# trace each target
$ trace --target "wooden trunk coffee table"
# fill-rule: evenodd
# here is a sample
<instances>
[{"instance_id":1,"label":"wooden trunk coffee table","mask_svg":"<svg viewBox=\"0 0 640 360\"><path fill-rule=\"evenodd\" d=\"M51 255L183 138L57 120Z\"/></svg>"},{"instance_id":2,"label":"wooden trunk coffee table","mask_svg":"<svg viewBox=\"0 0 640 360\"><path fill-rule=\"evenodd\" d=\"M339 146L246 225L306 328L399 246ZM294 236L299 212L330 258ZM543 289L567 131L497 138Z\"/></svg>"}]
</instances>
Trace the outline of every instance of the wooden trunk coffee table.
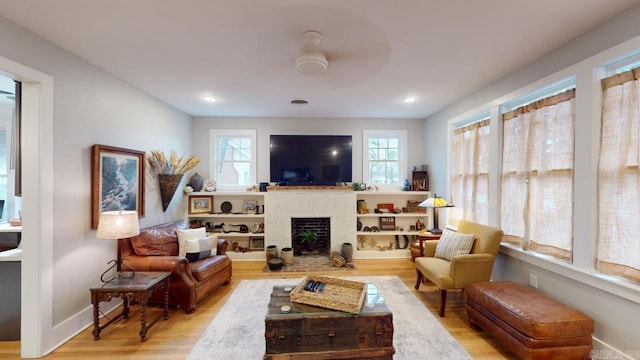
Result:
<instances>
[{"instance_id":1,"label":"wooden trunk coffee table","mask_svg":"<svg viewBox=\"0 0 640 360\"><path fill-rule=\"evenodd\" d=\"M93 306L93 319L94 327L93 332L94 340L100 339L100 332L110 324L121 317L128 318L130 304L140 303L141 307L141 328L139 333L141 341L145 341L148 330L162 317L168 320L169 286L169 280L170 272L136 272L133 278L127 277L131 273L120 273L117 277L110 281L90 288L91 295L91 299ZM110 301L114 298L122 298L123 304L122 312L101 326L99 316L100 311L99 306L100 301L105 302ZM147 324L147 304L149 299L154 292L163 289L164 291L163 314L155 319L149 324Z\"/></svg>"},{"instance_id":2,"label":"wooden trunk coffee table","mask_svg":"<svg viewBox=\"0 0 640 360\"><path fill-rule=\"evenodd\" d=\"M359 313L351 313L291 302L288 293L295 285L287 286L274 286L265 321L266 352L263 359L272 360L288 359L292 360L301 359L307 360L330 359L392 359L395 352L393 345L393 327L392 314L378 290L373 284L366 284L366 294L363 307ZM290 313L281 313L282 306L290 306Z\"/></svg>"}]
</instances>

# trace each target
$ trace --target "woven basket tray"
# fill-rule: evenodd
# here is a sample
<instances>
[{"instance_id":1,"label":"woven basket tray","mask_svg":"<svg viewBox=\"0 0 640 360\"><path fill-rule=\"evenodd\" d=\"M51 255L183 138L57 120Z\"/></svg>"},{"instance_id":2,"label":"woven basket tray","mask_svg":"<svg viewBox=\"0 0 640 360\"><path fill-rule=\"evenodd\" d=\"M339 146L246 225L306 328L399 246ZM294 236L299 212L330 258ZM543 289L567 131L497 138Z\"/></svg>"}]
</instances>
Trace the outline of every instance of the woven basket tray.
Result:
<instances>
[{"instance_id":1,"label":"woven basket tray","mask_svg":"<svg viewBox=\"0 0 640 360\"><path fill-rule=\"evenodd\" d=\"M366 292L366 284L361 282L351 281L332 277L317 275L308 275L291 291L290 298L292 302L318 306L334 310L355 313L359 313L361 309ZM319 281L325 284L325 289L321 292L317 291L313 292L305 290L304 288L308 281Z\"/></svg>"}]
</instances>

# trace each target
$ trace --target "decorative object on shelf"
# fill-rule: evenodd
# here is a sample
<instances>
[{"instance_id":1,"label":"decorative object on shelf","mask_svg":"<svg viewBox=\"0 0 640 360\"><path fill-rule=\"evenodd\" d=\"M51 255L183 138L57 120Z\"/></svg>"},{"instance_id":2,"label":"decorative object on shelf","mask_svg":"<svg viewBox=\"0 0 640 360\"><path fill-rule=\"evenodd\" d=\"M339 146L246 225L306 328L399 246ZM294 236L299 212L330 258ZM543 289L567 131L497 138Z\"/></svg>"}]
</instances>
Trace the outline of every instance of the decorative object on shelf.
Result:
<instances>
[{"instance_id":1,"label":"decorative object on shelf","mask_svg":"<svg viewBox=\"0 0 640 360\"><path fill-rule=\"evenodd\" d=\"M208 192L212 192L216 191L217 185L217 184L214 180L210 179L208 179L203 182L203 187L204 191Z\"/></svg>"},{"instance_id":2,"label":"decorative object on shelf","mask_svg":"<svg viewBox=\"0 0 640 360\"><path fill-rule=\"evenodd\" d=\"M183 192L186 194L189 194L193 192L195 190L189 185L188 185L183 188Z\"/></svg>"},{"instance_id":3,"label":"decorative object on shelf","mask_svg":"<svg viewBox=\"0 0 640 360\"><path fill-rule=\"evenodd\" d=\"M188 214L209 214L213 213L213 195L189 195L189 203Z\"/></svg>"},{"instance_id":4,"label":"decorative object on shelf","mask_svg":"<svg viewBox=\"0 0 640 360\"><path fill-rule=\"evenodd\" d=\"M228 201L224 201L221 205L221 211L226 214L232 213L231 212L232 208L232 204Z\"/></svg>"},{"instance_id":5,"label":"decorative object on shelf","mask_svg":"<svg viewBox=\"0 0 640 360\"><path fill-rule=\"evenodd\" d=\"M298 233L298 237L302 246L308 251L313 251L317 247L317 243L318 233L314 230L303 230Z\"/></svg>"},{"instance_id":6,"label":"decorative object on shelf","mask_svg":"<svg viewBox=\"0 0 640 360\"><path fill-rule=\"evenodd\" d=\"M394 246L393 241L390 241L388 246L381 246L379 245L375 246L376 249L380 251L394 250Z\"/></svg>"},{"instance_id":7,"label":"decorative object on shelf","mask_svg":"<svg viewBox=\"0 0 640 360\"><path fill-rule=\"evenodd\" d=\"M420 201L414 200L407 200L407 212L412 213L417 211L418 206L420 203Z\"/></svg>"},{"instance_id":8,"label":"decorative object on shelf","mask_svg":"<svg viewBox=\"0 0 640 360\"><path fill-rule=\"evenodd\" d=\"M256 214L257 208L257 201L253 200L244 200L243 203L243 212L247 214Z\"/></svg>"},{"instance_id":9,"label":"decorative object on shelf","mask_svg":"<svg viewBox=\"0 0 640 360\"><path fill-rule=\"evenodd\" d=\"M107 211L100 214L96 236L98 239L116 240L128 238L138 235L140 232L139 228L138 213L135 211ZM135 270L124 263L125 259L121 258L121 251L117 250L117 259L109 261L108 264L114 264L101 275L101 281L105 283L113 280L117 276L112 276L107 280L103 277L114 268L118 271L118 277L135 278ZM129 275L125 275L121 271L124 266L130 271Z\"/></svg>"},{"instance_id":10,"label":"decorative object on shelf","mask_svg":"<svg viewBox=\"0 0 640 360\"><path fill-rule=\"evenodd\" d=\"M252 250L263 250L265 249L264 244L264 237L251 237L249 243L249 249Z\"/></svg>"},{"instance_id":11,"label":"decorative object on shelf","mask_svg":"<svg viewBox=\"0 0 640 360\"><path fill-rule=\"evenodd\" d=\"M361 230L363 226L362 222L361 222L360 218L357 218L357 231L361 231Z\"/></svg>"},{"instance_id":12,"label":"decorative object on shelf","mask_svg":"<svg viewBox=\"0 0 640 360\"><path fill-rule=\"evenodd\" d=\"M413 191L428 191L428 184L429 180L428 179L428 175L427 171L423 171L415 170L412 173L412 181Z\"/></svg>"},{"instance_id":13,"label":"decorative object on shelf","mask_svg":"<svg viewBox=\"0 0 640 360\"><path fill-rule=\"evenodd\" d=\"M201 175L200 176L197 172L191 176L189 182L189 186L193 187L193 191L200 192L203 188L203 186L204 180Z\"/></svg>"},{"instance_id":14,"label":"decorative object on shelf","mask_svg":"<svg viewBox=\"0 0 640 360\"><path fill-rule=\"evenodd\" d=\"M424 229L425 227L424 223L419 219L416 221L415 230L420 231Z\"/></svg>"},{"instance_id":15,"label":"decorative object on shelf","mask_svg":"<svg viewBox=\"0 0 640 360\"><path fill-rule=\"evenodd\" d=\"M438 226L438 209L445 207L454 207L454 205L450 203L442 197L438 197L435 193L433 197L428 198L418 205L421 207L426 208L433 208L434 216L434 227L427 231L433 234L439 234L443 232Z\"/></svg>"},{"instance_id":16,"label":"decorative object on shelf","mask_svg":"<svg viewBox=\"0 0 640 360\"><path fill-rule=\"evenodd\" d=\"M253 222L249 224L249 230L253 233L259 233L260 229L260 224L257 222Z\"/></svg>"},{"instance_id":17,"label":"decorative object on shelf","mask_svg":"<svg viewBox=\"0 0 640 360\"><path fill-rule=\"evenodd\" d=\"M384 216L379 218L379 223L381 232L382 231L392 231L396 229L395 221L395 217L391 216Z\"/></svg>"},{"instance_id":18,"label":"decorative object on shelf","mask_svg":"<svg viewBox=\"0 0 640 360\"><path fill-rule=\"evenodd\" d=\"M177 188L185 173L198 165L200 161L197 155L193 155L186 158L178 156L176 152L172 150L169 158L167 159L164 154L158 150L152 150L147 159L152 170L158 175L163 211L166 211L174 195Z\"/></svg>"},{"instance_id":19,"label":"decorative object on shelf","mask_svg":"<svg viewBox=\"0 0 640 360\"><path fill-rule=\"evenodd\" d=\"M392 203L378 203L377 205L377 209L381 211L379 212L393 212L394 210L394 204Z\"/></svg>"},{"instance_id":20,"label":"decorative object on shelf","mask_svg":"<svg viewBox=\"0 0 640 360\"><path fill-rule=\"evenodd\" d=\"M411 186L408 179L405 179L403 185L403 191L409 191L411 190Z\"/></svg>"},{"instance_id":21,"label":"decorative object on shelf","mask_svg":"<svg viewBox=\"0 0 640 360\"><path fill-rule=\"evenodd\" d=\"M91 194L92 202L92 229L97 228L100 214L106 211L136 211L139 217L144 217L145 213L144 206L145 193L144 189L145 173L145 152L104 145L95 144L92 148L92 190Z\"/></svg>"},{"instance_id":22,"label":"decorative object on shelf","mask_svg":"<svg viewBox=\"0 0 640 360\"><path fill-rule=\"evenodd\" d=\"M341 254L343 258L344 258L346 263L349 263L353 261L353 245L350 243L343 243L341 249Z\"/></svg>"},{"instance_id":23,"label":"decorative object on shelf","mask_svg":"<svg viewBox=\"0 0 640 360\"><path fill-rule=\"evenodd\" d=\"M281 249L281 257L283 260L285 265L290 266L288 265L293 265L293 248L289 247L285 247Z\"/></svg>"},{"instance_id":24,"label":"decorative object on shelf","mask_svg":"<svg viewBox=\"0 0 640 360\"><path fill-rule=\"evenodd\" d=\"M398 249L405 249L409 246L410 242L409 237L408 235L403 235L404 242L403 246L400 246L399 237L399 235L395 235L395 248Z\"/></svg>"},{"instance_id":25,"label":"decorative object on shelf","mask_svg":"<svg viewBox=\"0 0 640 360\"><path fill-rule=\"evenodd\" d=\"M259 184L259 188L260 192L267 192L267 188L269 184L270 183L264 182L260 182Z\"/></svg>"},{"instance_id":26,"label":"decorative object on shelf","mask_svg":"<svg viewBox=\"0 0 640 360\"><path fill-rule=\"evenodd\" d=\"M359 214L364 214L369 213L366 202L366 201L361 199L357 201L357 210Z\"/></svg>"}]
</instances>

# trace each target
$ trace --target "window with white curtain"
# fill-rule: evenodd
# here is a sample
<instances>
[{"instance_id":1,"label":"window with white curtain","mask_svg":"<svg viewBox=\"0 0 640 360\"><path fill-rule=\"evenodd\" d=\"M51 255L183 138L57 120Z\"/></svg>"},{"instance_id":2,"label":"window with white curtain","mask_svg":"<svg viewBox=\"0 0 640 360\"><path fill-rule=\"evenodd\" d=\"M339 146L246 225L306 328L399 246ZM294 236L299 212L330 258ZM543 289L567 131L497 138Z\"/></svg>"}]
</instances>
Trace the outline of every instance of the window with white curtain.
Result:
<instances>
[{"instance_id":1,"label":"window with white curtain","mask_svg":"<svg viewBox=\"0 0 640 360\"><path fill-rule=\"evenodd\" d=\"M573 215L573 188L575 105L575 88L556 95L549 96L507 112L503 113L503 136L501 198L501 226L505 233L504 240L521 245L523 249L550 255L566 261L572 261Z\"/></svg>"},{"instance_id":2,"label":"window with white curtain","mask_svg":"<svg viewBox=\"0 0 640 360\"><path fill-rule=\"evenodd\" d=\"M599 272L620 276L640 283L640 193L639 189L640 179L640 140L640 69L636 68L607 78L602 80L603 102L600 155L598 169L598 237L597 268Z\"/></svg>"},{"instance_id":3,"label":"window with white curtain","mask_svg":"<svg viewBox=\"0 0 640 360\"><path fill-rule=\"evenodd\" d=\"M364 130L363 135L363 179L369 184L383 187L388 186L401 186L405 179L406 169L406 139L407 135L406 131L400 130Z\"/></svg>"},{"instance_id":4,"label":"window with white curtain","mask_svg":"<svg viewBox=\"0 0 640 360\"><path fill-rule=\"evenodd\" d=\"M454 129L451 156L451 203L455 204L454 208L449 208L449 223L455 225L461 219L488 224L488 202L489 180L488 167L489 145L489 118Z\"/></svg>"},{"instance_id":5,"label":"window with white curtain","mask_svg":"<svg viewBox=\"0 0 640 360\"><path fill-rule=\"evenodd\" d=\"M211 130L210 137L212 152L212 169L211 173L219 188L231 190L243 190L256 183L256 130Z\"/></svg>"}]
</instances>

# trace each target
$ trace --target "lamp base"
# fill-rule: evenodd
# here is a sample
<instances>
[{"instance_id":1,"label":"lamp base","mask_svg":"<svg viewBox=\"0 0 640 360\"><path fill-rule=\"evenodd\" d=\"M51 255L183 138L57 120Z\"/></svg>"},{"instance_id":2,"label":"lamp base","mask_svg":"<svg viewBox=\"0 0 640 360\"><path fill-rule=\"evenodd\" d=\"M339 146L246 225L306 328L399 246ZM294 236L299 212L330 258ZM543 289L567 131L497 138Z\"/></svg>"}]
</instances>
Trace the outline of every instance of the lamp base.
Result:
<instances>
[{"instance_id":1,"label":"lamp base","mask_svg":"<svg viewBox=\"0 0 640 360\"><path fill-rule=\"evenodd\" d=\"M441 234L442 232L442 230L438 228L434 228L427 230L429 233L436 234Z\"/></svg>"},{"instance_id":2,"label":"lamp base","mask_svg":"<svg viewBox=\"0 0 640 360\"><path fill-rule=\"evenodd\" d=\"M100 278L103 283L107 283L112 281L116 278L122 278L133 279L135 276L135 269L125 264L123 259L120 261L113 259L106 264L112 264L101 276ZM122 271L118 271L116 275L112 275L109 279L105 279L105 275L111 271L112 269L116 268L116 270L122 270L123 267L127 268L130 273L125 276Z\"/></svg>"}]
</instances>

